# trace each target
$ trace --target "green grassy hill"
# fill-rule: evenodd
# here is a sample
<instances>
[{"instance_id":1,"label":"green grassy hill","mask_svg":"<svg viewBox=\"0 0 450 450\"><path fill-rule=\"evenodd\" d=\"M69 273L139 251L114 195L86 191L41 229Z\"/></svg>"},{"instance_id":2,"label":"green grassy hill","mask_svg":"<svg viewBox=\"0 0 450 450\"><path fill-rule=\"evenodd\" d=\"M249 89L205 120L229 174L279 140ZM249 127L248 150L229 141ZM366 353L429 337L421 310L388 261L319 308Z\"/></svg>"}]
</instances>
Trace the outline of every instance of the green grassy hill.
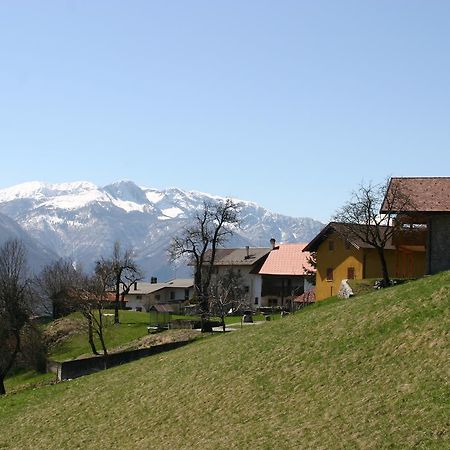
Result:
<instances>
[{"instance_id":1,"label":"green grassy hill","mask_svg":"<svg viewBox=\"0 0 450 450\"><path fill-rule=\"evenodd\" d=\"M260 448L264 449L313 448L450 448L449 433L449 350L450 272L348 300L331 300L308 308L294 316L227 334L201 340L180 349L76 380L9 395L0 400L0 448L160 448L177 449Z\"/></svg>"}]
</instances>

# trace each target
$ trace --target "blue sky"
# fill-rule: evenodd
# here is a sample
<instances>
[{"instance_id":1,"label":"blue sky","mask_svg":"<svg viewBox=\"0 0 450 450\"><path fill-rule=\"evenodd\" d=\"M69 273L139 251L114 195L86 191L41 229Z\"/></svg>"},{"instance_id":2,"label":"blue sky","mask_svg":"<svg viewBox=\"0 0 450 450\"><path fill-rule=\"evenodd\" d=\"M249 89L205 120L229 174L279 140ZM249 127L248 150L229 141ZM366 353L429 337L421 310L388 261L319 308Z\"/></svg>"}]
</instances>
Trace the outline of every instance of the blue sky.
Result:
<instances>
[{"instance_id":1,"label":"blue sky","mask_svg":"<svg viewBox=\"0 0 450 450\"><path fill-rule=\"evenodd\" d=\"M252 200L276 212L294 216L309 216L326 221L362 180L382 181L386 176L450 175L450 2L445 0L265 1L29 1L3 0L0 4L0 146L2 171L0 188L31 180L55 182L85 180L101 185L126 178L147 187L177 187Z\"/></svg>"}]
</instances>

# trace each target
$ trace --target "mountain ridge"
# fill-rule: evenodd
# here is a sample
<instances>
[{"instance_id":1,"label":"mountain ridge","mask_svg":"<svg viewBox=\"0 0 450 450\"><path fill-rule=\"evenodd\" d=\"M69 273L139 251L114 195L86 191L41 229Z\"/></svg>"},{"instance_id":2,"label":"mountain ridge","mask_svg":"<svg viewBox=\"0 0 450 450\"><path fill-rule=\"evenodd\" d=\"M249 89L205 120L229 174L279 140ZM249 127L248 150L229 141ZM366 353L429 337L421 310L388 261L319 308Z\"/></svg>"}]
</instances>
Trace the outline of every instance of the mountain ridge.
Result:
<instances>
[{"instance_id":1,"label":"mountain ridge","mask_svg":"<svg viewBox=\"0 0 450 450\"><path fill-rule=\"evenodd\" d=\"M24 245L27 268L33 273L37 274L46 265L58 257L55 253L48 249L40 242L34 238L15 221L6 215L0 213L0 245L4 245L9 240L20 240Z\"/></svg>"},{"instance_id":2,"label":"mountain ridge","mask_svg":"<svg viewBox=\"0 0 450 450\"><path fill-rule=\"evenodd\" d=\"M189 275L183 264L169 265L167 250L171 239L183 226L187 225L195 212L202 207L204 201L224 200L225 197L194 191L187 191L174 187L163 189L139 186L130 180L122 180L100 187L88 181L62 183L28 182L0 190L0 212L12 218L33 237L44 244L61 257L70 257L90 268L98 257L109 255L116 239L124 246L135 249L137 261L142 267L146 277L155 276L166 278ZM233 199L241 205L242 225L229 242L229 246L269 246L269 241L273 236L277 241L286 242L309 241L324 225L320 222L307 217L295 218L272 212L251 201Z\"/></svg>"}]
</instances>

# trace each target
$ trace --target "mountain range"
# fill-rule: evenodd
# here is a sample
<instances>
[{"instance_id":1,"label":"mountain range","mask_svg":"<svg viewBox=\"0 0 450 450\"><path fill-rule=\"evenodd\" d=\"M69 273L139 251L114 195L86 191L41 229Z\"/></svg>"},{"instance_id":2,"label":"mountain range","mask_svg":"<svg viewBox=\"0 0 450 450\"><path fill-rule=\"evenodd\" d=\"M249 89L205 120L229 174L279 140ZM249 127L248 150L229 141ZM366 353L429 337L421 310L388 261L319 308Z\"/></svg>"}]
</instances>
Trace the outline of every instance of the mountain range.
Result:
<instances>
[{"instance_id":1,"label":"mountain range","mask_svg":"<svg viewBox=\"0 0 450 450\"><path fill-rule=\"evenodd\" d=\"M140 187L131 181L120 181L103 187L87 182L59 183L29 182L0 190L0 237L10 236L5 230L15 228L35 251L28 255L38 267L46 260L56 257L69 257L89 270L98 258L110 256L115 241L119 241L123 248L131 248L146 277L154 276L164 279L189 275L189 270L183 262L176 265L169 263L167 252L171 239L184 226L190 223L195 212L202 207L204 201L221 200L221 197L199 192L182 190L177 188L159 189ZM324 226L321 222L308 218L294 218L274 213L252 202L236 200L241 206L240 216L242 223L229 242L230 246L249 246L269 247L269 239L274 238L279 242L306 242L313 238Z\"/></svg>"},{"instance_id":2,"label":"mountain range","mask_svg":"<svg viewBox=\"0 0 450 450\"><path fill-rule=\"evenodd\" d=\"M15 239L19 240L23 243L27 258L28 268L32 273L37 273L47 264L59 257L56 253L52 251L36 239L32 237L30 233L26 232L19 224L9 217L3 214L0 214L0 246L3 245L6 241Z\"/></svg>"}]
</instances>

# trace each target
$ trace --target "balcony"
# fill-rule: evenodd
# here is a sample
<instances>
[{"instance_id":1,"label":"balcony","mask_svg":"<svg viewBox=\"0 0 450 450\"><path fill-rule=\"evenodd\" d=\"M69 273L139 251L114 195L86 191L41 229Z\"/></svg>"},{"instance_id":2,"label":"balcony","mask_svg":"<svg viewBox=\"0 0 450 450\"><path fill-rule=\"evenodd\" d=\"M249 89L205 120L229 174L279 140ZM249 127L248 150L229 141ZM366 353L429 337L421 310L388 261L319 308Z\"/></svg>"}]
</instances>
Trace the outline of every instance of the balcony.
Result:
<instances>
[{"instance_id":1,"label":"balcony","mask_svg":"<svg viewBox=\"0 0 450 450\"><path fill-rule=\"evenodd\" d=\"M401 247L415 251L424 251L426 246L427 238L427 228L412 228L410 229L400 229L395 232L392 239L393 244L397 247Z\"/></svg>"}]
</instances>

